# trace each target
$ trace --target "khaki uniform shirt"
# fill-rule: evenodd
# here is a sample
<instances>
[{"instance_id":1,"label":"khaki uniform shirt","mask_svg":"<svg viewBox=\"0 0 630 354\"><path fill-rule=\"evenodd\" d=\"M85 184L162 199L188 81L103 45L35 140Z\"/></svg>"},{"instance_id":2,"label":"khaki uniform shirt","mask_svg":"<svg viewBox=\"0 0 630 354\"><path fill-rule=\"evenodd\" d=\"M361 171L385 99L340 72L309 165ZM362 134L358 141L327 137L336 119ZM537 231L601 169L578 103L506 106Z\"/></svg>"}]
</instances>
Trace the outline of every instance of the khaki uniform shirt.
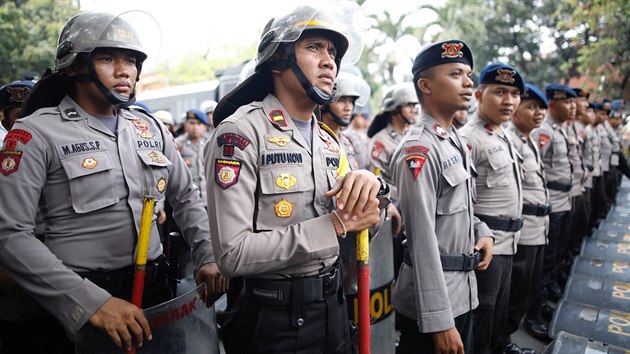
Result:
<instances>
[{"instance_id":1,"label":"khaki uniform shirt","mask_svg":"<svg viewBox=\"0 0 630 354\"><path fill-rule=\"evenodd\" d=\"M530 138L526 138L524 134L510 122L507 131L514 145L516 150L523 158L521 165L522 172L523 204L534 205L549 205L549 194L546 185L544 173L544 168L539 151L535 143ZM549 225L549 216L522 215L524 222L518 245L537 246L546 244Z\"/></svg>"},{"instance_id":2,"label":"khaki uniform shirt","mask_svg":"<svg viewBox=\"0 0 630 354\"><path fill-rule=\"evenodd\" d=\"M476 193L476 200L474 208L475 214L495 217L510 218L521 218L523 199L520 163L521 157L517 152L506 132L494 130L491 126L483 121L479 116L475 115L466 125L459 130L460 134L466 138L471 150L472 160L478 175L475 179ZM520 231L505 231L492 229L495 239L493 250L493 254L500 255L512 255L516 253Z\"/></svg>"},{"instance_id":3,"label":"khaki uniform shirt","mask_svg":"<svg viewBox=\"0 0 630 354\"><path fill-rule=\"evenodd\" d=\"M591 149L591 155L590 160L592 163L593 169L591 173L591 177L601 177L602 173L601 148L601 141L596 129L593 125L588 125L585 129L585 139L590 141Z\"/></svg>"},{"instance_id":4,"label":"khaki uniform shirt","mask_svg":"<svg viewBox=\"0 0 630 354\"><path fill-rule=\"evenodd\" d=\"M583 139L579 134L575 122L566 121L564 128L567 132L569 149L569 157L573 170L572 188L570 193L571 197L576 197L582 195L582 191L585 172L585 168L582 159L582 153Z\"/></svg>"},{"instance_id":5,"label":"khaki uniform shirt","mask_svg":"<svg viewBox=\"0 0 630 354\"><path fill-rule=\"evenodd\" d=\"M572 166L568 154L568 138L566 132L548 115L543 122L542 126L532 131L531 136L533 141L537 142L539 147L545 169L545 175L548 182L558 182L572 185ZM552 213L567 211L571 210L570 192L565 192L556 190L549 188L550 201L552 208Z\"/></svg>"},{"instance_id":6,"label":"khaki uniform shirt","mask_svg":"<svg viewBox=\"0 0 630 354\"><path fill-rule=\"evenodd\" d=\"M370 170L374 172L376 167L380 170L380 174L383 178L390 186L390 193L392 201L397 205L398 197L398 190L389 169L393 153L402 140L405 134L398 134L391 124L391 123L374 135L370 141L369 146L371 161L371 165Z\"/></svg>"},{"instance_id":7,"label":"khaki uniform shirt","mask_svg":"<svg viewBox=\"0 0 630 354\"><path fill-rule=\"evenodd\" d=\"M366 170L369 169L370 160L369 157L368 144L369 142L366 135L361 136L361 133L351 130L342 130L340 136L340 140L343 146L351 167L353 170L362 169Z\"/></svg>"},{"instance_id":8,"label":"khaki uniform shirt","mask_svg":"<svg viewBox=\"0 0 630 354\"><path fill-rule=\"evenodd\" d=\"M175 141L182 157L190 170L194 184L199 190L203 204L206 205L206 193L205 172L203 166L203 149L210 137L203 136L199 144L192 143L187 134L185 134L176 138Z\"/></svg>"},{"instance_id":9,"label":"khaki uniform shirt","mask_svg":"<svg viewBox=\"0 0 630 354\"><path fill-rule=\"evenodd\" d=\"M612 142L610 139L609 134L604 122L596 126L597 135L598 133L600 140L601 162L603 172L607 172L610 170L612 151Z\"/></svg>"},{"instance_id":10,"label":"khaki uniform shirt","mask_svg":"<svg viewBox=\"0 0 630 354\"><path fill-rule=\"evenodd\" d=\"M312 147L308 145L282 105L275 96L270 94L262 101L257 101L241 107L217 127L213 136L206 146L205 157L208 210L213 237L213 245L219 267L227 277L254 276L266 278L313 275L331 266L339 255L339 245L330 214L333 209L333 200L322 195L335 184L340 156L340 148L336 141L316 123L312 127Z\"/></svg>"},{"instance_id":11,"label":"khaki uniform shirt","mask_svg":"<svg viewBox=\"0 0 630 354\"><path fill-rule=\"evenodd\" d=\"M393 295L393 302L396 310L409 318L417 319L420 332L427 333L445 330L454 326L454 318L475 309L478 305L476 276L474 271L465 272L443 271L439 255L459 255L472 253L475 242L480 237L493 235L488 227L474 216L472 198L474 185L471 175L471 160L465 141L454 128L444 129L429 115L423 112L417 123L413 126L393 156L391 170L397 184L405 192L400 195L400 204L407 235L408 246L413 266L402 264Z\"/></svg>"},{"instance_id":12,"label":"khaki uniform shirt","mask_svg":"<svg viewBox=\"0 0 630 354\"><path fill-rule=\"evenodd\" d=\"M75 334L111 296L105 291L74 272L110 271L133 265L145 191L150 193L159 201L167 197L173 206L175 218L193 252L193 259L197 267L214 261L206 214L189 172L179 154L172 138L161 123L137 111L118 110L117 134L112 133L104 124L84 111L67 95L57 107L43 108L28 117L18 120L6 141L0 157L2 164L0 180L0 265L10 273L20 286L40 302L71 334ZM154 210L148 256L150 260L162 255L162 248L155 221L157 216ZM44 214L45 230L45 244L33 237L38 209Z\"/></svg>"}]
</instances>

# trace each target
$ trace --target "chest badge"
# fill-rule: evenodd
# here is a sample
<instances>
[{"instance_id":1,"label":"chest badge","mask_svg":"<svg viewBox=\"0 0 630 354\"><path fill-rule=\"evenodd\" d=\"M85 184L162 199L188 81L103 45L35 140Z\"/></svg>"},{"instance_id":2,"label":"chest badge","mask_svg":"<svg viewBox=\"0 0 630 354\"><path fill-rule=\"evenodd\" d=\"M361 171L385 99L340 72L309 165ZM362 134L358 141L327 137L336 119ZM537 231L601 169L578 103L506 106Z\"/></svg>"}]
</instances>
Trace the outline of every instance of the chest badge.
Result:
<instances>
[{"instance_id":1,"label":"chest badge","mask_svg":"<svg viewBox=\"0 0 630 354\"><path fill-rule=\"evenodd\" d=\"M148 155L151 160L157 163L164 163L164 159L159 153L155 151L151 151Z\"/></svg>"},{"instance_id":2,"label":"chest badge","mask_svg":"<svg viewBox=\"0 0 630 354\"><path fill-rule=\"evenodd\" d=\"M82 163L82 167L89 169L93 169L98 165L98 161L92 157L88 157L84 159Z\"/></svg>"},{"instance_id":3,"label":"chest badge","mask_svg":"<svg viewBox=\"0 0 630 354\"><path fill-rule=\"evenodd\" d=\"M293 187L296 183L297 182L296 177L288 173L282 173L277 177L275 182L278 187L288 190Z\"/></svg>"},{"instance_id":4,"label":"chest badge","mask_svg":"<svg viewBox=\"0 0 630 354\"><path fill-rule=\"evenodd\" d=\"M281 136L277 136L275 137L267 138L267 142L268 141L282 147L286 146L290 141L291 140L286 137Z\"/></svg>"},{"instance_id":5,"label":"chest badge","mask_svg":"<svg viewBox=\"0 0 630 354\"><path fill-rule=\"evenodd\" d=\"M141 119L133 119L132 122L137 131L138 135L140 135L142 138L149 139L154 137L154 135L147 130L149 130L149 126L147 122Z\"/></svg>"},{"instance_id":6,"label":"chest badge","mask_svg":"<svg viewBox=\"0 0 630 354\"><path fill-rule=\"evenodd\" d=\"M156 187L158 191L158 192L163 193L165 190L167 186L167 182L166 182L165 178L161 177L158 181Z\"/></svg>"},{"instance_id":7,"label":"chest badge","mask_svg":"<svg viewBox=\"0 0 630 354\"><path fill-rule=\"evenodd\" d=\"M285 199L281 199L275 206L275 212L277 216L283 218L287 218L291 216L293 209L293 204L287 200Z\"/></svg>"}]
</instances>

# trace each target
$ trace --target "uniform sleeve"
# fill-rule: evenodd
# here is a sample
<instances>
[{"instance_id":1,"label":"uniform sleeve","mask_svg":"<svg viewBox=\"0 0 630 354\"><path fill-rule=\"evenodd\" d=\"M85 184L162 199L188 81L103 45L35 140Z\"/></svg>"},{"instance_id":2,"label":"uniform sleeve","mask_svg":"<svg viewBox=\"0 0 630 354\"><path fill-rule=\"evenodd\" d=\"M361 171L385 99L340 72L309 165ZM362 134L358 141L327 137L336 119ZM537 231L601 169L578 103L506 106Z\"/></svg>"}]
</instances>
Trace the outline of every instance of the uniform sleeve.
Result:
<instances>
[{"instance_id":1,"label":"uniform sleeve","mask_svg":"<svg viewBox=\"0 0 630 354\"><path fill-rule=\"evenodd\" d=\"M406 191L400 195L400 203L404 222L407 234L408 245L413 267L417 316L420 332L427 333L445 330L454 327L454 319L448 292L441 264L437 236L435 232L438 188L440 177L440 164L437 156L431 149L428 153L416 178L413 171L409 166L400 147L392 164L393 172L396 182L400 189Z\"/></svg>"},{"instance_id":2,"label":"uniform sleeve","mask_svg":"<svg viewBox=\"0 0 630 354\"><path fill-rule=\"evenodd\" d=\"M217 129L213 137L206 146L205 157L208 215L213 236L213 245L218 264L223 274L229 277L271 273L310 261L339 255L339 248L337 239L330 215L324 215L316 218L269 230L255 230L258 184L258 143L253 137L257 136L252 127L242 128L238 122L224 121ZM217 142L217 137L228 134L246 139L250 143L242 148L236 147L227 155L223 155L223 149Z\"/></svg>"},{"instance_id":3,"label":"uniform sleeve","mask_svg":"<svg viewBox=\"0 0 630 354\"><path fill-rule=\"evenodd\" d=\"M66 267L45 245L36 238L34 232L36 224L35 220L42 191L47 182L47 171L50 161L49 152L53 151L32 128L21 122L17 122L13 129L21 129L30 137L26 143L20 142L11 150L3 150L1 159L4 163L7 151L11 151L15 166L8 172L4 170L0 177L0 239L0 267L5 269L17 283L55 317L71 335L75 335L94 313L109 299L111 295Z\"/></svg>"},{"instance_id":4,"label":"uniform sleeve","mask_svg":"<svg viewBox=\"0 0 630 354\"><path fill-rule=\"evenodd\" d=\"M215 258L213 254L211 238L210 234L207 214L200 196L199 190L193 183L192 176L189 169L182 158L178 150L174 140L170 134L166 132L164 126L160 123L160 129L162 130L165 142L164 155L173 163L169 168L169 180L166 192L166 196L173 209L173 216L177 224L180 228L187 243L191 247L193 262L196 269L207 263L215 262Z\"/></svg>"}]
</instances>

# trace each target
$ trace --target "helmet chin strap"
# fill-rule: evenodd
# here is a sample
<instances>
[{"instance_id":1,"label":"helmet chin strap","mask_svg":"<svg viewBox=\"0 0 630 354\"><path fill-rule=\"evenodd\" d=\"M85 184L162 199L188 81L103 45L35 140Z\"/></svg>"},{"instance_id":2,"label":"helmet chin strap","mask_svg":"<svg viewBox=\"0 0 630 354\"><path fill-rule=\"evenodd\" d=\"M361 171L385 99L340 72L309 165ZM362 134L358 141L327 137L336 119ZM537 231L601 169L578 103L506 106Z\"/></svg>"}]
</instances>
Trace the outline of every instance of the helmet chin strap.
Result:
<instances>
[{"instance_id":1,"label":"helmet chin strap","mask_svg":"<svg viewBox=\"0 0 630 354\"><path fill-rule=\"evenodd\" d=\"M113 105L115 110L125 108L134 103L136 99L135 95L136 89L136 83L134 82L130 96L128 97L118 93L113 90L107 88L100 80L97 75L92 59L92 56L90 52L87 63L89 74L80 74L75 76L75 80L83 82L93 82L104 96L107 100L107 101Z\"/></svg>"},{"instance_id":2,"label":"helmet chin strap","mask_svg":"<svg viewBox=\"0 0 630 354\"><path fill-rule=\"evenodd\" d=\"M345 120L333 113L329 108L327 113L329 113L333 119L334 122L341 126L347 127L346 126L350 125L351 119Z\"/></svg>"},{"instance_id":3,"label":"helmet chin strap","mask_svg":"<svg viewBox=\"0 0 630 354\"><path fill-rule=\"evenodd\" d=\"M334 99L336 92L336 86L330 95L319 88L311 84L305 76L303 72L298 65L293 45L285 45L287 55L287 59L283 60L275 60L270 63L272 67L285 68L290 68L293 72L308 96L313 102L319 105L323 105L330 104Z\"/></svg>"},{"instance_id":4,"label":"helmet chin strap","mask_svg":"<svg viewBox=\"0 0 630 354\"><path fill-rule=\"evenodd\" d=\"M415 122L411 120L404 115L400 106L396 108L396 110L392 113L397 113L401 118L402 116L403 121L410 125L413 125Z\"/></svg>"}]
</instances>

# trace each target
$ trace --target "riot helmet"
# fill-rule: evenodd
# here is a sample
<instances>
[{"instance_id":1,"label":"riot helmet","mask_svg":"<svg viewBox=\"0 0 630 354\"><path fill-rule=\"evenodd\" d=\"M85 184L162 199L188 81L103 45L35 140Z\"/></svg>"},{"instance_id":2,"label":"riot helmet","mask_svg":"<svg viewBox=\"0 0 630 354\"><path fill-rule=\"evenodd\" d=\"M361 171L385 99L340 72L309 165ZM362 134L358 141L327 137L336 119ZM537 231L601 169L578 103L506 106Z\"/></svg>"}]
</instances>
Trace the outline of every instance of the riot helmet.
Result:
<instances>
[{"instance_id":1,"label":"riot helmet","mask_svg":"<svg viewBox=\"0 0 630 354\"><path fill-rule=\"evenodd\" d=\"M217 105L217 102L213 100L206 100L202 102L200 106L200 110L207 114L209 113L213 113Z\"/></svg>"},{"instance_id":2,"label":"riot helmet","mask_svg":"<svg viewBox=\"0 0 630 354\"><path fill-rule=\"evenodd\" d=\"M340 72L335 80L336 90L335 96L332 102L322 106L322 113L328 113L336 123L342 126L348 126L352 120L352 116L347 119L340 117L331 110L330 104L338 101L343 97L351 97L353 104L353 110L356 105L362 106L366 104L370 96L370 88L366 81L355 75L344 72Z\"/></svg>"},{"instance_id":3,"label":"riot helmet","mask_svg":"<svg viewBox=\"0 0 630 354\"><path fill-rule=\"evenodd\" d=\"M387 126L390 121L393 114L397 114L401 116L404 121L408 124L414 124L415 120L405 116L402 112L402 106L409 104L417 104L419 103L413 84L407 82L405 83L397 84L390 86L382 101L382 107L380 112L376 116L368 129L368 137L371 137Z\"/></svg>"}]
</instances>

